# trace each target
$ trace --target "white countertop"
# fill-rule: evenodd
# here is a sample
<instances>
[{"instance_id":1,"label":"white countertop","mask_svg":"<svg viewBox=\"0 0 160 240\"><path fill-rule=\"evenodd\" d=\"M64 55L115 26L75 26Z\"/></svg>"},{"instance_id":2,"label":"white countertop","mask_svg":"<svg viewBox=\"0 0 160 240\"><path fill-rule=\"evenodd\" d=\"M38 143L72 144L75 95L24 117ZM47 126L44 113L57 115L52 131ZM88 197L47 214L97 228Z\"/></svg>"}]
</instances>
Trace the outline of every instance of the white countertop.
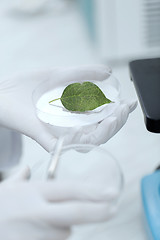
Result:
<instances>
[{"instance_id":1,"label":"white countertop","mask_svg":"<svg viewBox=\"0 0 160 240\"><path fill-rule=\"evenodd\" d=\"M41 17L37 16L30 18L19 18L10 14L6 11L7 1L2 0L0 6L0 77L17 72L21 72L31 70L37 68L43 68L60 65L63 66L98 63L102 62L96 54L91 44L78 14L71 8L67 12L59 14L55 14L51 12ZM159 145L160 139L159 135L150 133L145 128L142 112L139 105L136 110L130 116L126 124L111 140L106 143L103 147L113 153L118 160L124 173L125 182L125 186L123 194L121 198L119 210L115 217L106 223L92 225L76 228L69 240L86 240L90 239L95 240L115 240L119 239L128 240L145 240L146 236L142 212L140 189L140 181L143 176L153 171L159 163L160 153L160 149ZM48 158L48 154L37 144L27 137L23 137L24 147L22 162L24 164L28 162L32 165L39 159ZM123 96L127 98L137 98L132 83L129 79L128 66L124 65L123 67L113 67L116 76L121 81Z\"/></svg>"}]
</instances>

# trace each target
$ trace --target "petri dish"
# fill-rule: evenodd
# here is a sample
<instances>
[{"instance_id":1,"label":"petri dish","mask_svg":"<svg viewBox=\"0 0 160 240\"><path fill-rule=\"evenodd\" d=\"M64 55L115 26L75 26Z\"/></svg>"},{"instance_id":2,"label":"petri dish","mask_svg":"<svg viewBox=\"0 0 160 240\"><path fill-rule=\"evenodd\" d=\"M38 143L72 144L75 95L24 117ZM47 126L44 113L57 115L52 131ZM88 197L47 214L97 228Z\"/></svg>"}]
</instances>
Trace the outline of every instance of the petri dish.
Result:
<instances>
[{"instance_id":1,"label":"petri dish","mask_svg":"<svg viewBox=\"0 0 160 240\"><path fill-rule=\"evenodd\" d=\"M106 97L113 101L113 103L103 105L94 110L82 113L78 112L71 112L65 109L62 104L60 100L56 101L53 105L48 102L61 96L63 91L67 85L73 83L73 81L68 81L62 84L55 84L53 80L49 79L44 82L37 87L33 93L33 102L37 116L38 118L52 130L53 130L54 134L57 132L63 132L72 128L92 125L101 121L105 118L110 116L115 111L119 104L120 86L119 81L111 73L106 80L102 81L92 81L87 79L84 81L90 81L96 84L102 90Z\"/></svg>"}]
</instances>

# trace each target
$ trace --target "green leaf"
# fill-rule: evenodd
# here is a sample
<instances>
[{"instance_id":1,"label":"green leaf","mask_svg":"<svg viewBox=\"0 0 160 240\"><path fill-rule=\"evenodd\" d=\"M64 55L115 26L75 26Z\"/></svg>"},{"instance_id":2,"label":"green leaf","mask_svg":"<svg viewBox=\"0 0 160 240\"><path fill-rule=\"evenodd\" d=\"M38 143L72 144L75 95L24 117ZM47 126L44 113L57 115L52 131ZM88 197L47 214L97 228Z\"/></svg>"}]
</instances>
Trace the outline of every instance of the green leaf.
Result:
<instances>
[{"instance_id":1,"label":"green leaf","mask_svg":"<svg viewBox=\"0 0 160 240\"><path fill-rule=\"evenodd\" d=\"M111 102L111 100L107 99L103 92L101 90L98 86L91 82L85 82L81 83L74 83L67 86L64 90L61 97L53 100L48 103L50 103L52 102L60 99L62 103L65 108L71 111L85 112L86 111L93 110L100 106Z\"/></svg>"}]
</instances>

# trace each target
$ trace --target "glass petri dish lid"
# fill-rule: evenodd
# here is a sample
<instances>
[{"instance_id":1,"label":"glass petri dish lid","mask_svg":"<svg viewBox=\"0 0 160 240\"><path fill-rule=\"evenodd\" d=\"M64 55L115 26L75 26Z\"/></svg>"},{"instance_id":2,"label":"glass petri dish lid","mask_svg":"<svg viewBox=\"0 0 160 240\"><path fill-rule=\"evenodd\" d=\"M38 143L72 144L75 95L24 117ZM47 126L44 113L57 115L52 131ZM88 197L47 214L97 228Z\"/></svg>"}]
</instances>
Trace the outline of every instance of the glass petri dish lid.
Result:
<instances>
[{"instance_id":1,"label":"glass petri dish lid","mask_svg":"<svg viewBox=\"0 0 160 240\"><path fill-rule=\"evenodd\" d=\"M60 100L57 101L53 104L49 104L49 101L61 97L63 91L67 85L73 83L73 81L69 82L69 81L64 84L55 84L53 80L49 79L44 82L37 87L33 93L33 102L37 116L43 122L49 124L53 126L62 127L77 127L90 125L101 121L105 118L111 115L119 105L120 85L119 81L112 75L114 74L109 74L109 77L105 80L101 81L89 80L82 81L82 82L89 81L94 83L102 90L106 97L110 99L114 103L105 104L99 107L94 110L81 113L79 112L71 112L65 109L62 104Z\"/></svg>"},{"instance_id":2,"label":"glass petri dish lid","mask_svg":"<svg viewBox=\"0 0 160 240\"><path fill-rule=\"evenodd\" d=\"M65 182L77 184L78 187L80 184L92 189L95 187L98 191L99 196L95 196L98 200L107 201L113 206L117 204L123 190L124 182L123 174L120 166L116 158L112 154L102 147L97 146L88 144L70 144L72 145L63 146L59 158L59 163L53 181L60 181L61 183ZM48 169L48 161L44 160L36 163L36 164L32 169L32 175L33 179L39 179L43 180L46 179L46 173ZM106 194L103 200L103 193ZM102 195L102 199L98 199L101 197Z\"/></svg>"}]
</instances>

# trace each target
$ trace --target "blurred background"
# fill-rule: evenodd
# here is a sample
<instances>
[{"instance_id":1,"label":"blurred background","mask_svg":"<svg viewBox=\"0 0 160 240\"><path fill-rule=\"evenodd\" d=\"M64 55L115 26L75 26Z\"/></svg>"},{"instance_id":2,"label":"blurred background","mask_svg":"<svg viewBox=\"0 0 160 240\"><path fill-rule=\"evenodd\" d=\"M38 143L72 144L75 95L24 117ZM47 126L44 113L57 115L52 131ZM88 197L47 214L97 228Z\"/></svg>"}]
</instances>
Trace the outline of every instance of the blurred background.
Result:
<instances>
[{"instance_id":1,"label":"blurred background","mask_svg":"<svg viewBox=\"0 0 160 240\"><path fill-rule=\"evenodd\" d=\"M37 68L61 65L67 65L88 64L98 62L107 63L112 65L125 63L133 58L144 57L158 56L160 52L160 9L159 0L103 0L0 0L0 27L1 45L0 64L4 67L0 69L0 74L5 75L17 71L31 70L31 68Z\"/></svg>"},{"instance_id":2,"label":"blurred background","mask_svg":"<svg viewBox=\"0 0 160 240\"><path fill-rule=\"evenodd\" d=\"M0 81L4 77L18 72L22 72L59 66L83 65L88 64L100 63L108 65L113 69L114 74L120 80L122 87L122 98L137 99L135 91L130 79L128 68L128 62L134 59L160 56L160 0L0 0ZM140 196L140 180L142 176L153 171L155 167L159 164L160 152L159 144L160 140L159 135L153 134L146 131L143 119L143 115L139 106L132 114L123 129L103 147L113 153L118 160L124 173L125 183L125 187L119 211L115 218L106 223L92 227L85 227L78 230L78 234L74 234L70 239L75 240L84 240L89 238L102 240L107 238L110 239L118 239L117 236L121 239L140 240L146 239L142 215L142 210ZM20 160L22 165L27 163L32 167L37 162L49 157L48 153L32 140L24 136L16 136L6 130L6 144L10 153L6 156L4 152L4 158L9 158L8 156L16 156ZM17 140L17 144L15 148L10 148L9 140L14 142L15 137Z\"/></svg>"}]
</instances>

